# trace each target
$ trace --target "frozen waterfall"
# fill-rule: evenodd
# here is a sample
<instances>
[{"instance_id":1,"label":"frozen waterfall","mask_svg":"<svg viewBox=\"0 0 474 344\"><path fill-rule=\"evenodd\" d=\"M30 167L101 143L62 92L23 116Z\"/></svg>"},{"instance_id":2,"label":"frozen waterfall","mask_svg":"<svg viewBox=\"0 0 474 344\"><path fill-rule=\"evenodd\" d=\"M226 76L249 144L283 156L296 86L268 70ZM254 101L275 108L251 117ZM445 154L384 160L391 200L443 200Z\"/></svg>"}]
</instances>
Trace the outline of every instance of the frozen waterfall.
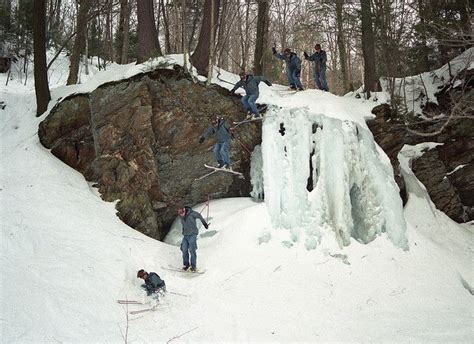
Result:
<instances>
[{"instance_id":1,"label":"frozen waterfall","mask_svg":"<svg viewBox=\"0 0 474 344\"><path fill-rule=\"evenodd\" d=\"M264 197L274 227L289 229L291 240L295 242L303 240L307 249L314 249L321 240L321 232L333 232L340 248L349 245L351 237L363 243L367 243L375 239L377 235L385 232L394 244L405 249L409 247L405 235L406 226L398 187L394 180L392 168L388 159L384 153L376 144L369 129L354 122L311 113L302 108L293 109L273 107L268 113L262 127L262 146L253 152L251 173L254 197Z\"/></svg>"}]
</instances>

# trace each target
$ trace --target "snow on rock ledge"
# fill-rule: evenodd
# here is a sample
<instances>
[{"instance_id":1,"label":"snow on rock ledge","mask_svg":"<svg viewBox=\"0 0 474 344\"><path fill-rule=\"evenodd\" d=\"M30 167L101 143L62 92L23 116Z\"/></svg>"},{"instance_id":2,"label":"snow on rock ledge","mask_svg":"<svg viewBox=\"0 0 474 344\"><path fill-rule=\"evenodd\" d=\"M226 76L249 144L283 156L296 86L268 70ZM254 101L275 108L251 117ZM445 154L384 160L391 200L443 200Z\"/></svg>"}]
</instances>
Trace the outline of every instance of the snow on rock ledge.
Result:
<instances>
[{"instance_id":1,"label":"snow on rock ledge","mask_svg":"<svg viewBox=\"0 0 474 344\"><path fill-rule=\"evenodd\" d=\"M349 245L351 237L366 244L384 231L396 246L407 249L406 228L402 204L389 160L376 145L370 132L367 128L348 120L343 120L310 113L305 109L281 109L273 108L268 113L262 127L262 138L261 155L263 163L263 176L252 173L254 189L253 195L265 195L265 199L274 227L289 229L292 242L303 240L307 249L313 249L320 243L323 232L333 231L340 248ZM251 163L259 161L259 157L254 156Z\"/></svg>"}]
</instances>

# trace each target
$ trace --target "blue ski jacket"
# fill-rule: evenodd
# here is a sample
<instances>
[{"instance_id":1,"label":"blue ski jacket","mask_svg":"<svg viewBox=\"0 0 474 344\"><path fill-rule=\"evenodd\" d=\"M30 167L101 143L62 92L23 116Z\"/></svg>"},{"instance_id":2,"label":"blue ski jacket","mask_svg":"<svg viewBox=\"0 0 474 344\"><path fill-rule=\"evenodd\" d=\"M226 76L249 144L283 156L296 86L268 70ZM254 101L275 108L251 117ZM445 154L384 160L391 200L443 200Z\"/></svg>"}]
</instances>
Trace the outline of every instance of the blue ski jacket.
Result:
<instances>
[{"instance_id":1,"label":"blue ski jacket","mask_svg":"<svg viewBox=\"0 0 474 344\"><path fill-rule=\"evenodd\" d=\"M245 79L237 82L234 87L231 91L232 93L234 92L240 87L244 88L245 91L247 95L255 95L258 99L259 93L259 83L262 82L266 83L268 86L272 86L272 84L266 77L262 76L260 76L246 75Z\"/></svg>"},{"instance_id":2,"label":"blue ski jacket","mask_svg":"<svg viewBox=\"0 0 474 344\"><path fill-rule=\"evenodd\" d=\"M182 235L197 235L198 233L198 229L196 223L196 219L199 219L206 228L207 228L208 224L207 223L201 215L201 214L193 210L189 207L185 206L185 215L180 217L181 222L182 226Z\"/></svg>"},{"instance_id":3,"label":"blue ski jacket","mask_svg":"<svg viewBox=\"0 0 474 344\"><path fill-rule=\"evenodd\" d=\"M230 146L231 137L232 139L231 134L229 129L226 124L225 119L221 118L219 118L218 122L217 127L210 125L208 128L201 137L205 139L207 139L211 136L216 135L217 142L220 143L228 143Z\"/></svg>"},{"instance_id":4,"label":"blue ski jacket","mask_svg":"<svg viewBox=\"0 0 474 344\"><path fill-rule=\"evenodd\" d=\"M327 55L325 51L320 49L319 53L317 52L307 57L305 57L305 59L310 61L314 61L315 72L316 71L325 71L326 69Z\"/></svg>"},{"instance_id":5,"label":"blue ski jacket","mask_svg":"<svg viewBox=\"0 0 474 344\"><path fill-rule=\"evenodd\" d=\"M143 286L146 290L148 295L150 295L158 290L165 287L165 282L159 276L159 275L153 272L150 272L145 280L145 284Z\"/></svg>"},{"instance_id":6,"label":"blue ski jacket","mask_svg":"<svg viewBox=\"0 0 474 344\"><path fill-rule=\"evenodd\" d=\"M278 53L273 54L278 58L285 61L287 69L290 71L294 71L295 70L300 71L301 69L301 59L293 52L291 52L290 56L287 58L284 54Z\"/></svg>"}]
</instances>

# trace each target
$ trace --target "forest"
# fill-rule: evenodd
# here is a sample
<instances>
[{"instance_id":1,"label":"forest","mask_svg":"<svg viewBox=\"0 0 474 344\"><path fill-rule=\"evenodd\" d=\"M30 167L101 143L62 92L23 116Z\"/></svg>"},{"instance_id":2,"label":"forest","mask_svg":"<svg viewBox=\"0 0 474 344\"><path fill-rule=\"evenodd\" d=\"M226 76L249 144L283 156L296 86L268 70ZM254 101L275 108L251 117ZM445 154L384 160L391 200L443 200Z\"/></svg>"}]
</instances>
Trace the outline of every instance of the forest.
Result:
<instances>
[{"instance_id":1,"label":"forest","mask_svg":"<svg viewBox=\"0 0 474 344\"><path fill-rule=\"evenodd\" d=\"M468 0L272 0L138 0L98 0L42 0L1 0L0 5L0 54L5 64L10 60L22 60L25 73L34 59L39 114L43 113L50 96L47 81L47 70L55 60L46 61L45 50L53 50L58 54L65 50L70 54L70 68L67 84L77 84L81 58L87 75L87 65L95 58L100 68L106 68L111 63L125 64L135 62L140 63L157 56L172 54L184 54L201 75L207 75L212 65L237 74L241 70L256 74L263 74L277 82L285 82L284 66L272 57L271 48L275 47L279 51L289 48L302 58L304 52L312 53L314 45L319 43L328 55L327 79L333 93L340 95L359 89L363 85L366 96L380 89L379 77L384 77L391 88L395 88L395 79L436 69L473 44L471 11ZM309 62L305 62L301 72L302 82L309 88L315 87Z\"/></svg>"}]
</instances>

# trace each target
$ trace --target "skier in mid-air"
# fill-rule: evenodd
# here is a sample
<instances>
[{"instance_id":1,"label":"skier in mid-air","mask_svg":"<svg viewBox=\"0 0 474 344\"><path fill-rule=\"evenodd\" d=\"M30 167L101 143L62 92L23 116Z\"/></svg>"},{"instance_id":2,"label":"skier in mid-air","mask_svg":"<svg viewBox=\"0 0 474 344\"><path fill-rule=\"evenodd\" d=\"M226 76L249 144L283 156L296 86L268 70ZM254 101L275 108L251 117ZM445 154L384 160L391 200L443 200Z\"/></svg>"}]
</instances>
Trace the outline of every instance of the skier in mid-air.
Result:
<instances>
[{"instance_id":1,"label":"skier in mid-air","mask_svg":"<svg viewBox=\"0 0 474 344\"><path fill-rule=\"evenodd\" d=\"M268 86L272 86L272 84L266 77L262 76L254 76L243 71L239 74L240 78L240 81L238 81L230 92L232 94L240 87L244 88L246 94L241 99L242 104L247 112L247 119L256 119L260 117L260 114L256 102L259 96L259 83L262 82L266 83Z\"/></svg>"},{"instance_id":2,"label":"skier in mid-air","mask_svg":"<svg viewBox=\"0 0 474 344\"><path fill-rule=\"evenodd\" d=\"M183 237L180 248L182 252L183 264L182 271L188 271L188 268L192 273L197 271L196 263L197 265L197 241L198 229L196 223L196 219L199 219L206 229L210 226L204 219L201 214L193 210L187 206L180 206L177 211L182 225L182 233Z\"/></svg>"},{"instance_id":3,"label":"skier in mid-air","mask_svg":"<svg viewBox=\"0 0 474 344\"><path fill-rule=\"evenodd\" d=\"M218 116L213 120L208 128L199 139L199 143L203 143L205 139L215 135L217 140L213 150L214 155L217 162L218 163L217 168L223 168L231 170L230 148L230 144L232 137L231 133L224 118L219 116Z\"/></svg>"}]
</instances>

